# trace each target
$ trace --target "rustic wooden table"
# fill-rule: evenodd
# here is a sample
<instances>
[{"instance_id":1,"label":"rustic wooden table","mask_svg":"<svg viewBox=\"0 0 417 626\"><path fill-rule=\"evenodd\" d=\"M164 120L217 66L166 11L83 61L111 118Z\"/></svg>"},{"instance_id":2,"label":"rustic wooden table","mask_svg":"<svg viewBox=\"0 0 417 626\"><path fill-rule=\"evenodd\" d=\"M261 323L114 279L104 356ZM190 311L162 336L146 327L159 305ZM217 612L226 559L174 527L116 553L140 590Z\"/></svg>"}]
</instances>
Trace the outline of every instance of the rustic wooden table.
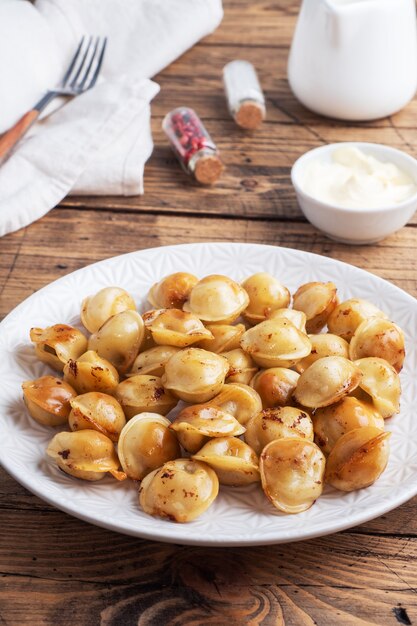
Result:
<instances>
[{"instance_id":1,"label":"rustic wooden table","mask_svg":"<svg viewBox=\"0 0 417 626\"><path fill-rule=\"evenodd\" d=\"M379 141L405 150L417 157L417 100L395 117L367 124L348 125L314 116L295 101L286 82L286 59L299 5L289 0L225 0L226 18L216 33L195 47L156 78L163 89L153 104L154 153L146 169L144 197L67 198L44 218L25 229L0 240L0 316L4 316L23 299L52 280L95 261L134 250L168 244L216 240L266 243L311 251L357 265L391 281L417 296L417 219L388 239L372 247L352 247L331 242L307 223L300 214L290 182L290 167L297 157L314 146L340 140ZM417 498L379 519L345 532L307 542L256 548L215 549L158 544L116 534L74 519L37 499L0 469L0 625L5 626L36 625L107 626L157 626L186 624L320 626L417 624ZM198 110L221 149L227 168L220 183L210 189L197 188L179 169L160 130L162 116L173 107L186 103ZM245 133L236 127L227 113L222 91L221 68L233 58L247 58L257 66L267 96L268 120L257 133Z\"/></svg>"}]
</instances>

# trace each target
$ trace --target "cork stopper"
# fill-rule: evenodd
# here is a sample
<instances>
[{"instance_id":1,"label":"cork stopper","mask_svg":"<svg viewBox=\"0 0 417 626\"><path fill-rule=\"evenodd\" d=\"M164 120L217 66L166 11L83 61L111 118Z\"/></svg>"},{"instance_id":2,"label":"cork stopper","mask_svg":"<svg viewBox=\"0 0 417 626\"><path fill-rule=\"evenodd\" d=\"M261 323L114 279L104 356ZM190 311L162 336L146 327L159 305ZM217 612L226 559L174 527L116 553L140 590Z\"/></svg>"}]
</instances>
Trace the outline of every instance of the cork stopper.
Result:
<instances>
[{"instance_id":1,"label":"cork stopper","mask_svg":"<svg viewBox=\"0 0 417 626\"><path fill-rule=\"evenodd\" d=\"M229 111L238 126L244 129L253 130L259 127L266 116L266 109L264 96L255 68L250 62L242 60L233 60L226 64L223 69L223 79L226 97Z\"/></svg>"},{"instance_id":2,"label":"cork stopper","mask_svg":"<svg viewBox=\"0 0 417 626\"><path fill-rule=\"evenodd\" d=\"M248 100L242 103L239 107L234 116L236 123L242 128L249 130L257 129L262 123L265 117L265 108L258 102Z\"/></svg>"},{"instance_id":3,"label":"cork stopper","mask_svg":"<svg viewBox=\"0 0 417 626\"><path fill-rule=\"evenodd\" d=\"M197 157L193 169L194 177L200 184L207 185L214 184L219 178L223 170L223 165L219 157L215 154L205 154Z\"/></svg>"}]
</instances>

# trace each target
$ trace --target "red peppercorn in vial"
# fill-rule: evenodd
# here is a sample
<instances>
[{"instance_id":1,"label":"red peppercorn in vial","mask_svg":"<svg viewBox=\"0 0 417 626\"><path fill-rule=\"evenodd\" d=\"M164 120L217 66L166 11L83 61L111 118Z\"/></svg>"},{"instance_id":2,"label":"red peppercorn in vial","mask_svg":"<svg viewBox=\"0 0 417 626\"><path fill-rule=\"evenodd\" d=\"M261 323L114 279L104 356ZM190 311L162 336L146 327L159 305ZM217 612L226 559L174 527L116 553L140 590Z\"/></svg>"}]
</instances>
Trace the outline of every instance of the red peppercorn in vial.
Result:
<instances>
[{"instance_id":1,"label":"red peppercorn in vial","mask_svg":"<svg viewBox=\"0 0 417 626\"><path fill-rule=\"evenodd\" d=\"M163 120L162 127L169 140L173 150L184 170L191 175L201 184L210 185L217 181L223 169L218 150L216 146L202 122L194 110L187 107L179 107L168 113Z\"/></svg>"}]
</instances>

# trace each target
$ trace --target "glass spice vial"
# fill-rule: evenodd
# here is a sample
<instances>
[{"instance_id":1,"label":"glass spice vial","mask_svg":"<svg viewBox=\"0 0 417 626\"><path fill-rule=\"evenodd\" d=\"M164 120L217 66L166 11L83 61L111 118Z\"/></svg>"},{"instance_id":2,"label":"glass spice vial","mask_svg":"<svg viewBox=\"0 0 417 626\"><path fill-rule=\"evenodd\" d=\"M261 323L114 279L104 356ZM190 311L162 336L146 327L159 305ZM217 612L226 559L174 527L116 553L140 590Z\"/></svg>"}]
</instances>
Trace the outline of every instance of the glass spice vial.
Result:
<instances>
[{"instance_id":1,"label":"glass spice vial","mask_svg":"<svg viewBox=\"0 0 417 626\"><path fill-rule=\"evenodd\" d=\"M242 60L234 60L225 65L223 69L223 81L229 110L236 123L241 127L245 129L253 130L259 127L266 115L265 99L259 81L255 68L250 62Z\"/></svg>"},{"instance_id":2,"label":"glass spice vial","mask_svg":"<svg viewBox=\"0 0 417 626\"><path fill-rule=\"evenodd\" d=\"M170 142L171 146L181 165L185 171L193 176L201 184L210 185L217 181L223 169L223 165L220 159L219 152L216 146L202 122L194 110L187 107L179 107L168 113L163 120L162 127Z\"/></svg>"}]
</instances>

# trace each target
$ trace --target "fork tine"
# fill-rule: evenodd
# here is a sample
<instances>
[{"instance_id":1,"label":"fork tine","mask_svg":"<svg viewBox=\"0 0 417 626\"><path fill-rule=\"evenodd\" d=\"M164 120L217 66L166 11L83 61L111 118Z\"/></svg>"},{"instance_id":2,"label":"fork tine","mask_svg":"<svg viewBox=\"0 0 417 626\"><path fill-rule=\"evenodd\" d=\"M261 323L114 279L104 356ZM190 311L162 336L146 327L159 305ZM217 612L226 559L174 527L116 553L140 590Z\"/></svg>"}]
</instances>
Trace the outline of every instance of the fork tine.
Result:
<instances>
[{"instance_id":1,"label":"fork tine","mask_svg":"<svg viewBox=\"0 0 417 626\"><path fill-rule=\"evenodd\" d=\"M87 89L91 89L95 84L97 80L101 67L103 61L107 43L107 37L104 37L102 44L101 50L98 58L97 65L95 69L94 73L88 86Z\"/></svg>"},{"instance_id":2,"label":"fork tine","mask_svg":"<svg viewBox=\"0 0 417 626\"><path fill-rule=\"evenodd\" d=\"M81 39L76 51L63 78L61 83L61 87L65 87L69 77L74 68L85 40L85 39L84 35Z\"/></svg>"},{"instance_id":3,"label":"fork tine","mask_svg":"<svg viewBox=\"0 0 417 626\"><path fill-rule=\"evenodd\" d=\"M75 88L76 87L76 83L80 75L83 70L86 63L86 61L90 52L93 40L93 36L90 36L89 39L88 44L85 50L83 57L76 73L75 76L71 76L70 86L71 88Z\"/></svg>"},{"instance_id":4,"label":"fork tine","mask_svg":"<svg viewBox=\"0 0 417 626\"><path fill-rule=\"evenodd\" d=\"M90 61L82 79L81 84L80 82L77 86L81 91L85 91L85 86L95 59L97 54L98 47L100 42L100 37L96 37L96 41L95 43L93 52Z\"/></svg>"}]
</instances>

